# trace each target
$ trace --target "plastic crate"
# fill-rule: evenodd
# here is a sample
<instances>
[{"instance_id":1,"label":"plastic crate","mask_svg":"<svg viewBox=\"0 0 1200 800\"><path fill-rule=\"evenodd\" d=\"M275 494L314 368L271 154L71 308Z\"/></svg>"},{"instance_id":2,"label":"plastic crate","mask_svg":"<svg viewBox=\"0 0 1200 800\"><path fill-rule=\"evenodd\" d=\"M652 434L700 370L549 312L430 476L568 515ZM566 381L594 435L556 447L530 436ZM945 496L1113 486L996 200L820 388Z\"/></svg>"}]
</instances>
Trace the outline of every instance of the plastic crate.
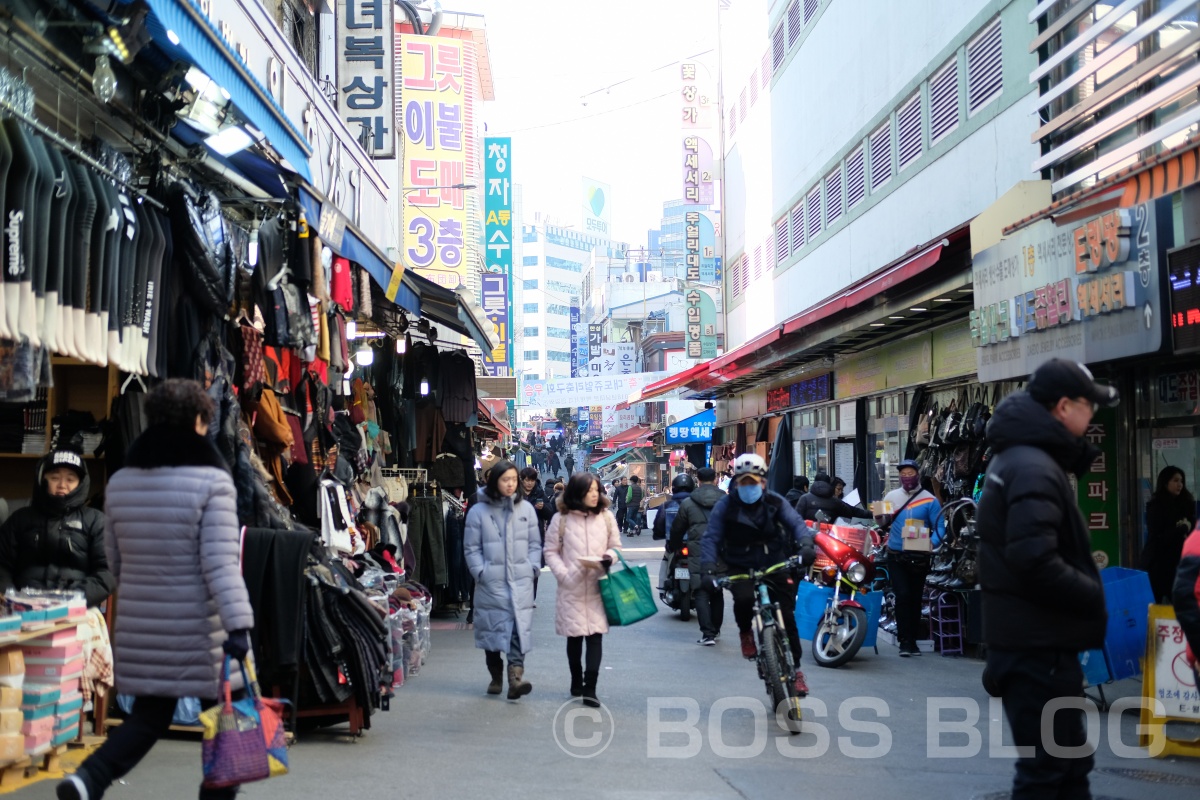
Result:
<instances>
[{"instance_id":1,"label":"plastic crate","mask_svg":"<svg viewBox=\"0 0 1200 800\"><path fill-rule=\"evenodd\" d=\"M1111 680L1119 680L1140 675L1142 671L1141 660L1144 656L1147 631L1148 607L1154 602L1146 572L1120 567L1110 567L1100 572L1104 586L1108 621L1104 649Z\"/></svg>"},{"instance_id":2,"label":"plastic crate","mask_svg":"<svg viewBox=\"0 0 1200 800\"><path fill-rule=\"evenodd\" d=\"M810 641L829 601L833 594L832 588L817 585L809 581L801 581L798 588L795 616L800 638ZM863 647L875 647L877 639L878 626L883 600L882 591L856 595L856 600L861 603L866 611L868 628Z\"/></svg>"},{"instance_id":3,"label":"plastic crate","mask_svg":"<svg viewBox=\"0 0 1200 800\"><path fill-rule=\"evenodd\" d=\"M1109 682L1111 678L1105 656L1102 650L1096 649L1079 653L1079 659L1087 686L1095 686Z\"/></svg>"}]
</instances>

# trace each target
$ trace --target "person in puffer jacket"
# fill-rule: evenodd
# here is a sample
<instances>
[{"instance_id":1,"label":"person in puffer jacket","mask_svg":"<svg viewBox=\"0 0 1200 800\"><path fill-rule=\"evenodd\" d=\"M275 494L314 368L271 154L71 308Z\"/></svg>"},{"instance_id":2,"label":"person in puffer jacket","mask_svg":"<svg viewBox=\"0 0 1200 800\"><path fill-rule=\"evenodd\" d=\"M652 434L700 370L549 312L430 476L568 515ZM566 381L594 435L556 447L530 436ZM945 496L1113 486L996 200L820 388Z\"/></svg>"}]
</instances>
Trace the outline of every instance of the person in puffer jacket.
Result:
<instances>
[{"instance_id":1,"label":"person in puffer jacket","mask_svg":"<svg viewBox=\"0 0 1200 800\"><path fill-rule=\"evenodd\" d=\"M856 518L871 518L871 512L848 504L838 498L835 493L834 483L829 475L822 473L815 476L809 492L801 497L795 504L796 511L805 521L816 521L818 512L824 512L830 522L835 522L839 517Z\"/></svg>"},{"instance_id":2,"label":"person in puffer jacket","mask_svg":"<svg viewBox=\"0 0 1200 800\"><path fill-rule=\"evenodd\" d=\"M82 456L77 447L60 446L43 458L38 468L31 504L14 512L0 530L0 593L15 588L74 590L83 592L89 607L98 607L116 586L116 580L109 568L104 548L104 514L85 505L90 491L90 479Z\"/></svg>"},{"instance_id":3,"label":"person in puffer jacket","mask_svg":"<svg viewBox=\"0 0 1200 800\"><path fill-rule=\"evenodd\" d=\"M1182 555L1176 575L1173 598L1176 614L1187 640L1187 657L1197 678L1196 686L1200 686L1200 623L1200 526L1198 526L1185 542Z\"/></svg>"},{"instance_id":4,"label":"person in puffer jacket","mask_svg":"<svg viewBox=\"0 0 1200 800\"><path fill-rule=\"evenodd\" d=\"M599 707L596 688L602 654L602 638L609 628L603 601L600 594L599 578L612 563L621 543L617 521L609 510L609 501L603 492L599 478L591 473L577 473L572 476L559 500L559 511L548 526L544 552L545 562L558 582L555 623L556 634L567 637L567 655L571 679L570 692L573 697L582 697L585 705ZM581 663L585 641L587 646L586 664Z\"/></svg>"},{"instance_id":5,"label":"person in puffer jacket","mask_svg":"<svg viewBox=\"0 0 1200 800\"><path fill-rule=\"evenodd\" d=\"M178 698L197 697L205 707L215 705L222 689L222 666L226 655L240 661L248 655L254 618L240 564L240 528L236 514L236 492L227 464L206 435L215 407L198 382L172 378L155 388L145 400L149 427L129 448L125 467L111 476L106 493L106 549L108 562L119 583L113 643L116 691L135 696L131 714L77 770L57 786L58 800L98 800L113 782L130 772L169 729ZM238 787L199 790L200 800L224 800L236 796ZM234 690L243 688L233 676Z\"/></svg>"}]
</instances>

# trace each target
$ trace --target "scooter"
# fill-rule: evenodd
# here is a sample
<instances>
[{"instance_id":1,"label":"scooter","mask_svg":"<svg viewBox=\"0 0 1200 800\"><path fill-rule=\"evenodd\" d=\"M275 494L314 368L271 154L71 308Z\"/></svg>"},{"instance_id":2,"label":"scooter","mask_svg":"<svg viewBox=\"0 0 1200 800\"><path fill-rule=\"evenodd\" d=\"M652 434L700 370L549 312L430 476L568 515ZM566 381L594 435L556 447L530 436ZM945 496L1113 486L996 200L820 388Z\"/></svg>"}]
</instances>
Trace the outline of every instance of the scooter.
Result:
<instances>
[{"instance_id":1,"label":"scooter","mask_svg":"<svg viewBox=\"0 0 1200 800\"><path fill-rule=\"evenodd\" d=\"M687 621L691 618L692 602L691 572L689 568L689 547L685 544L676 552L669 551L665 552L660 566L659 583L659 595L662 602L670 608L680 612L680 620Z\"/></svg>"},{"instance_id":2,"label":"scooter","mask_svg":"<svg viewBox=\"0 0 1200 800\"><path fill-rule=\"evenodd\" d=\"M814 543L832 562L815 574L813 580L820 585L834 588L812 638L813 657L818 665L831 668L843 665L853 659L866 639L868 631L867 612L857 596L868 592L875 573L873 558L829 533L826 527L818 525L813 532ZM872 540L876 538L872 530Z\"/></svg>"}]
</instances>

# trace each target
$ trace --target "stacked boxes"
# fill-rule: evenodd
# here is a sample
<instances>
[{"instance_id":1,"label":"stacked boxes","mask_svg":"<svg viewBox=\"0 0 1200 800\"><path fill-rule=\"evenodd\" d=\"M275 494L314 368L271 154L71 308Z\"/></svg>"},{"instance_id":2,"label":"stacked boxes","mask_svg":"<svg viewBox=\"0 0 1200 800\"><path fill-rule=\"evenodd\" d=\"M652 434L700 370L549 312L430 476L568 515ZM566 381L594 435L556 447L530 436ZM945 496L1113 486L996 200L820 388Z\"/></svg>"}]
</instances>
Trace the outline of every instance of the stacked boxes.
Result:
<instances>
[{"instance_id":1,"label":"stacked boxes","mask_svg":"<svg viewBox=\"0 0 1200 800\"><path fill-rule=\"evenodd\" d=\"M22 731L23 717L21 708L22 692L25 676L25 668L23 654L19 648L14 647L0 652L0 764L7 765L20 759L25 753Z\"/></svg>"},{"instance_id":2,"label":"stacked boxes","mask_svg":"<svg viewBox=\"0 0 1200 800\"><path fill-rule=\"evenodd\" d=\"M78 628L71 628L24 642L21 646L25 663L25 680L22 707L25 723L25 751L31 755L36 755L50 748L74 739L77 735L82 704L82 695L79 687L84 665L82 642L78 640Z\"/></svg>"}]
</instances>

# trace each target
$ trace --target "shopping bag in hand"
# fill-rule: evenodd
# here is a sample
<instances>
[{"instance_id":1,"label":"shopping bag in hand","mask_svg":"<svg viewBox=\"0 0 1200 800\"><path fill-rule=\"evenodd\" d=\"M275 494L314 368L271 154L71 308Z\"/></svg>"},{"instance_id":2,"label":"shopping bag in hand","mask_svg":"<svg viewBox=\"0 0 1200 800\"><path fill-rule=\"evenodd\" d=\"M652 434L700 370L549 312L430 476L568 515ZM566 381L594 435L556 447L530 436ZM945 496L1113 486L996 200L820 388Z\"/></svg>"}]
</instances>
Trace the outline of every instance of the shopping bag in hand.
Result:
<instances>
[{"instance_id":1,"label":"shopping bag in hand","mask_svg":"<svg viewBox=\"0 0 1200 800\"><path fill-rule=\"evenodd\" d=\"M201 713L201 723L204 728L202 748L203 785L207 788L225 788L264 779L271 775L266 736L263 725L260 700L257 689L248 677L244 663L241 667L246 696L234 703L229 679L230 657L226 655L222 671L222 698L221 703Z\"/></svg>"},{"instance_id":2,"label":"shopping bag in hand","mask_svg":"<svg viewBox=\"0 0 1200 800\"><path fill-rule=\"evenodd\" d=\"M612 625L629 625L642 620L656 613L657 609L647 568L643 565L632 567L627 563L621 553L616 551L624 569L612 571L599 580L600 590L608 621Z\"/></svg>"},{"instance_id":3,"label":"shopping bag in hand","mask_svg":"<svg viewBox=\"0 0 1200 800\"><path fill-rule=\"evenodd\" d=\"M288 752L284 727L282 722L283 706L288 701L262 697L255 670L253 656L247 659L245 666L249 679L248 689L258 702L258 710L270 768L270 778L288 774Z\"/></svg>"}]
</instances>

